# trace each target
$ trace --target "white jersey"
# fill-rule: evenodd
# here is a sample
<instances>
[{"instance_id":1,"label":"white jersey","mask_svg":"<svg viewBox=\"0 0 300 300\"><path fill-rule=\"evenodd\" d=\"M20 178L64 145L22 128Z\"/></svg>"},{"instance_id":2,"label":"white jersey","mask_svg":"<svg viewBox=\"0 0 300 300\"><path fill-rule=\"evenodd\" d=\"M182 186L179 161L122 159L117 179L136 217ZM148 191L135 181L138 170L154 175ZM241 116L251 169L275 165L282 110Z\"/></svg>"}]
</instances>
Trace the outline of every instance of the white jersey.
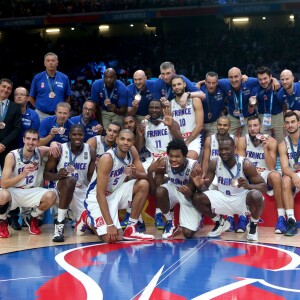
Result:
<instances>
[{"instance_id":1,"label":"white jersey","mask_svg":"<svg viewBox=\"0 0 300 300\"><path fill-rule=\"evenodd\" d=\"M166 150L168 143L172 140L172 136L168 127L162 122L161 122L157 125L153 124L152 122L148 122L145 128L144 139L145 137L145 145L149 152L151 153L152 157L166 156L167 155Z\"/></svg>"},{"instance_id":2,"label":"white jersey","mask_svg":"<svg viewBox=\"0 0 300 300\"><path fill-rule=\"evenodd\" d=\"M101 155L107 151L107 147L104 141L103 140L102 136L96 135L98 136L94 136L94 137L96 141L96 155L98 158L102 156Z\"/></svg>"},{"instance_id":3,"label":"white jersey","mask_svg":"<svg viewBox=\"0 0 300 300\"><path fill-rule=\"evenodd\" d=\"M293 156L293 150L296 154L298 150L298 145L293 144L293 148L295 149L292 150L292 149L290 145L290 140L288 136L284 139L286 146L287 152L289 165L291 169L293 169L295 171L293 166L295 163ZM298 161L299 163L300 161L300 157Z\"/></svg>"},{"instance_id":4,"label":"white jersey","mask_svg":"<svg viewBox=\"0 0 300 300\"><path fill-rule=\"evenodd\" d=\"M188 98L187 103L185 108L182 108L179 104L174 98L170 103L171 105L171 112L174 120L179 124L180 128L180 130L185 141L187 139L194 129L196 125L195 110L193 104L193 100Z\"/></svg>"},{"instance_id":5,"label":"white jersey","mask_svg":"<svg viewBox=\"0 0 300 300\"><path fill-rule=\"evenodd\" d=\"M169 179L168 183L175 185L177 187L179 187L183 185L187 185L189 183L190 175L194 167L194 166L197 162L198 161L188 158L187 159L187 164L185 168L182 172L178 173L174 173L167 159L166 170Z\"/></svg>"},{"instance_id":6,"label":"white jersey","mask_svg":"<svg viewBox=\"0 0 300 300\"><path fill-rule=\"evenodd\" d=\"M34 154L33 155L31 159L32 162L36 162L37 163L37 167L34 171L29 173L26 177L19 181L15 186L15 187L20 188L26 188L39 187L39 178L40 172L43 172L43 169L41 168L42 164L42 160L40 152L38 148L35 148ZM22 148L11 151L11 153L14 155L15 163L12 174L11 174L10 178L16 177L18 175L22 172L26 163L26 160L24 164L23 152L23 148Z\"/></svg>"},{"instance_id":7,"label":"white jersey","mask_svg":"<svg viewBox=\"0 0 300 300\"><path fill-rule=\"evenodd\" d=\"M243 188L233 187L231 185L232 177L230 173L226 167L224 165L221 158L219 157L218 156L217 161L215 175L217 178L218 190L225 194L229 196L234 195L247 191ZM237 160L237 164L235 164L231 170L232 174L235 176L237 175L238 167L237 169L239 163L240 166L240 171L238 177L238 178L242 177L246 178L245 177L243 170L244 157L239 157L241 156L236 155Z\"/></svg>"},{"instance_id":8,"label":"white jersey","mask_svg":"<svg viewBox=\"0 0 300 300\"><path fill-rule=\"evenodd\" d=\"M219 143L217 138L217 134L214 134L210 136L210 160L219 156ZM235 140L235 136L233 134L229 134L230 137L234 140Z\"/></svg>"},{"instance_id":9,"label":"white jersey","mask_svg":"<svg viewBox=\"0 0 300 300\"><path fill-rule=\"evenodd\" d=\"M265 159L264 150L261 143L257 146L254 145L251 140L249 134L246 134L245 138L246 140L246 156L255 166L258 170L260 172L265 171L263 170L268 170Z\"/></svg>"},{"instance_id":10,"label":"white jersey","mask_svg":"<svg viewBox=\"0 0 300 300\"><path fill-rule=\"evenodd\" d=\"M113 162L113 166L111 172L110 170L106 191L106 196L107 196L111 195L114 191L121 187L124 182L126 178L126 175L124 171L127 164L131 164L133 161L133 157L131 151L128 152L126 157L124 160L120 158L116 155L116 149L110 149L105 152L111 155ZM88 189L89 189L88 193L93 190L94 190L95 193L97 181L96 177L91 183Z\"/></svg>"},{"instance_id":11,"label":"white jersey","mask_svg":"<svg viewBox=\"0 0 300 300\"><path fill-rule=\"evenodd\" d=\"M83 145L84 145L83 149L81 153L75 157L75 156L71 151L69 143L65 143L63 144L62 145L62 153L61 157L57 166L57 170L61 169L62 168L66 168L70 163L74 166L75 170L74 172L70 174L71 176L75 177L77 181L76 186L80 186L82 185L87 187L89 183L87 177L89 167L91 159L90 150L90 148L88 144L84 143Z\"/></svg>"}]
</instances>

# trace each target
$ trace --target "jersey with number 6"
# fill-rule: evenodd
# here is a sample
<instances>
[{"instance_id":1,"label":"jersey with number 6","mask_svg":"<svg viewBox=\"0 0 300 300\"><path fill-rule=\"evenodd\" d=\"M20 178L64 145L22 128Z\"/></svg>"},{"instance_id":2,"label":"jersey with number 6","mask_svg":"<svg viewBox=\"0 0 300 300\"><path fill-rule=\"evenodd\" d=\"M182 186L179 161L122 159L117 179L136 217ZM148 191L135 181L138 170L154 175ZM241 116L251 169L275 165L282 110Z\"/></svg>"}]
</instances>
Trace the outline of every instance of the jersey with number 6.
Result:
<instances>
[{"instance_id":1,"label":"jersey with number 6","mask_svg":"<svg viewBox=\"0 0 300 300\"><path fill-rule=\"evenodd\" d=\"M20 188L24 188L39 187L38 182L39 172L43 172L42 167L41 169L42 160L40 152L38 148L36 148L33 156L32 161L36 161L37 165L36 169L32 172L31 172L23 179L16 184L15 187ZM21 173L22 173L24 168L26 164L22 161L20 153L23 149L22 148L11 151L13 155L15 160L15 164L13 170L13 171L10 177L12 178L15 177Z\"/></svg>"}]
</instances>

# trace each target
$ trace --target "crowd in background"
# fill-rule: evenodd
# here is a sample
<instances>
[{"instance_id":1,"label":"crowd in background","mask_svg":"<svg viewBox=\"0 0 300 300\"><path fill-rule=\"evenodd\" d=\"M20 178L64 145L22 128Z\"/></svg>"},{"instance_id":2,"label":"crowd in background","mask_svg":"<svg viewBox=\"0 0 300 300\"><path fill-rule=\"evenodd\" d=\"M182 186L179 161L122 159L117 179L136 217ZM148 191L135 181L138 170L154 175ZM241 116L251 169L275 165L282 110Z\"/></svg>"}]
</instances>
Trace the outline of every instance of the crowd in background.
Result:
<instances>
[{"instance_id":1,"label":"crowd in background","mask_svg":"<svg viewBox=\"0 0 300 300\"><path fill-rule=\"evenodd\" d=\"M207 5L224 5L229 4L262 2L258 0L113 0L115 1L107 0L78 0L74 1L66 0L41 0L37 1L29 0L2 1L0 8L0 18L21 17L52 15L87 13L92 12L111 11L122 10L141 9L160 8Z\"/></svg>"}]
</instances>

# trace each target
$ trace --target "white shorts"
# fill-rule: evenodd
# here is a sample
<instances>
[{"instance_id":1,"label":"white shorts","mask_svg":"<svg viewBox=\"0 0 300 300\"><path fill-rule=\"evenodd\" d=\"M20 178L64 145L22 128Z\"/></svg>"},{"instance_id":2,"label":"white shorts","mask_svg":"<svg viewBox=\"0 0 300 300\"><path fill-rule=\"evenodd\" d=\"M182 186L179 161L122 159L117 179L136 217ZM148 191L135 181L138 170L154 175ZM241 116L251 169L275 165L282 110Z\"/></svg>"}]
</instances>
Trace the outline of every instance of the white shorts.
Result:
<instances>
[{"instance_id":1,"label":"white shorts","mask_svg":"<svg viewBox=\"0 0 300 300\"><path fill-rule=\"evenodd\" d=\"M218 190L218 180L216 175L215 175L213 180L211 184L208 189L211 190Z\"/></svg>"},{"instance_id":2,"label":"white shorts","mask_svg":"<svg viewBox=\"0 0 300 300\"><path fill-rule=\"evenodd\" d=\"M196 151L198 155L199 156L201 152L202 147L201 143L201 139L200 136L196 138L191 142L190 142L188 146L188 150Z\"/></svg>"},{"instance_id":3,"label":"white shorts","mask_svg":"<svg viewBox=\"0 0 300 300\"><path fill-rule=\"evenodd\" d=\"M44 194L51 190L40 187L31 188L25 189L12 187L7 189L11 195L12 199L11 207L10 209L12 210L18 207L35 207L40 205L41 198L45 195Z\"/></svg>"},{"instance_id":4,"label":"white shorts","mask_svg":"<svg viewBox=\"0 0 300 300\"><path fill-rule=\"evenodd\" d=\"M80 218L81 214L85 209L84 205L84 201L86 197L87 189L87 187L83 186L79 187L75 187L75 189L73 194L73 198L71 203L70 206L72 210L74 217L75 215L75 220L77 220Z\"/></svg>"},{"instance_id":5,"label":"white shorts","mask_svg":"<svg viewBox=\"0 0 300 300\"><path fill-rule=\"evenodd\" d=\"M192 202L187 200L183 194L177 190L176 186L170 183L167 183L162 185L162 187L166 188L169 194L170 208L172 208L178 203L180 204L179 219L179 223L181 227L184 227L193 231L197 231L198 227L199 229L200 222L202 218L201 214L196 210L192 204Z\"/></svg>"},{"instance_id":6,"label":"white shorts","mask_svg":"<svg viewBox=\"0 0 300 300\"><path fill-rule=\"evenodd\" d=\"M118 211L120 209L125 209L131 207L133 192L133 187L137 179L134 179L129 181L122 184L122 186L110 195L106 197L110 214L114 225L119 229L121 228L119 220ZM88 193L86 198L84 202L84 205L88 212L89 217L91 218L92 224L96 229L99 236L103 235L107 233L107 227L100 209L96 196L96 185L95 188Z\"/></svg>"},{"instance_id":7,"label":"white shorts","mask_svg":"<svg viewBox=\"0 0 300 300\"><path fill-rule=\"evenodd\" d=\"M267 185L268 189L267 194L271 196L273 196L274 192L273 191L273 187L272 189L271 185L268 184L268 177L271 172L278 172L275 170L271 170L273 171L267 170L262 171L264 172L259 172L258 170L258 172L262 177Z\"/></svg>"},{"instance_id":8,"label":"white shorts","mask_svg":"<svg viewBox=\"0 0 300 300\"><path fill-rule=\"evenodd\" d=\"M247 215L249 214L249 210L246 204L246 199L247 195L250 190L246 190L245 192L234 195L229 196L219 191L215 190L204 191L205 195L206 194L209 199L211 203L211 211L214 213L218 214L231 215L231 216L235 214L243 215Z\"/></svg>"}]
</instances>

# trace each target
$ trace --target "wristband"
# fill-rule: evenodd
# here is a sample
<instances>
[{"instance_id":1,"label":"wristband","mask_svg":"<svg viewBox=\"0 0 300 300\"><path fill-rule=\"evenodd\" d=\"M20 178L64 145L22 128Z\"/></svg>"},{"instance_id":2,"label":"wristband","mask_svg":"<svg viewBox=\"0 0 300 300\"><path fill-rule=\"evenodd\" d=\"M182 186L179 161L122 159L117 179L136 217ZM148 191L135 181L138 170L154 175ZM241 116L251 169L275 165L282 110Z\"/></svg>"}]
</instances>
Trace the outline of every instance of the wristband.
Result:
<instances>
[{"instance_id":1,"label":"wristband","mask_svg":"<svg viewBox=\"0 0 300 300\"><path fill-rule=\"evenodd\" d=\"M107 227L111 227L115 225L113 223L108 225L107 226Z\"/></svg>"}]
</instances>

